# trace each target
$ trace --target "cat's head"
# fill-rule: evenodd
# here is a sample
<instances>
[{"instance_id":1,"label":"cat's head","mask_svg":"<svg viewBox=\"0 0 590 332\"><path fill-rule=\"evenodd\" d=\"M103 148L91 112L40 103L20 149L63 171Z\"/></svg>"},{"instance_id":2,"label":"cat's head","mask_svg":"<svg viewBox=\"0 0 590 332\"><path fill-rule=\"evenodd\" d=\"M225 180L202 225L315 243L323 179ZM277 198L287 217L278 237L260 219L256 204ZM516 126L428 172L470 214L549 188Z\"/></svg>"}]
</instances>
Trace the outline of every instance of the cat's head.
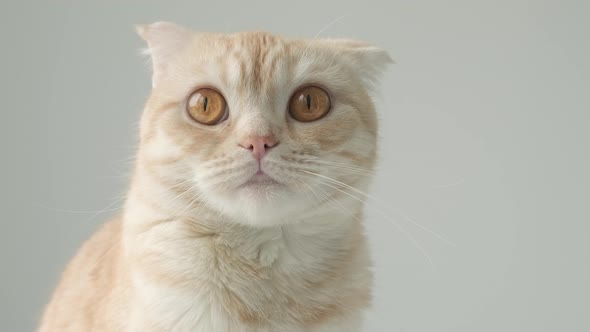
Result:
<instances>
[{"instance_id":1,"label":"cat's head","mask_svg":"<svg viewBox=\"0 0 590 332\"><path fill-rule=\"evenodd\" d=\"M366 185L376 157L377 118L369 92L383 68L391 59L384 51L359 41L335 39L289 39L266 33L254 32L231 34L218 34L194 32L170 23L161 22L138 27L138 33L147 43L153 66L152 91L142 118L139 160L145 170L165 189L162 193L162 205L180 201L188 211L196 204L205 204L237 221L257 225L270 225L288 222L331 197L343 194L339 191L351 192L346 186Z\"/></svg>"}]
</instances>

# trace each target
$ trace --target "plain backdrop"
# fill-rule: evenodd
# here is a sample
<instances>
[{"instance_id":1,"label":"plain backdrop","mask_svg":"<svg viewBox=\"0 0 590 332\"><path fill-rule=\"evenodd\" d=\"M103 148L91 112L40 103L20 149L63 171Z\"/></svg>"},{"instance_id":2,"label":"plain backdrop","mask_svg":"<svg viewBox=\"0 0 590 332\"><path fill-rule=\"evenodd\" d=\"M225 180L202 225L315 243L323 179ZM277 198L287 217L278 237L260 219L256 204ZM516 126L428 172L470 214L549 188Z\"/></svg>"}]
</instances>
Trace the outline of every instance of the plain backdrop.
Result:
<instances>
[{"instance_id":1,"label":"plain backdrop","mask_svg":"<svg viewBox=\"0 0 590 332\"><path fill-rule=\"evenodd\" d=\"M401 1L344 3L340 1L185 1L88 3L59 1L1 3L0 8L0 159L0 227L0 331L32 331L63 268L84 239L121 207L120 197L125 193L136 141L138 119L150 88L150 69L138 51L143 45L132 25L167 19L202 31L264 30L297 37L347 37L367 40L388 50L398 63L385 71L378 98L381 130L379 172L372 190L375 199L369 206L368 230L375 260L376 282L374 307L368 313L365 331L420 332L424 331L491 332L590 331L590 203L590 37L590 1Z\"/></svg>"}]
</instances>

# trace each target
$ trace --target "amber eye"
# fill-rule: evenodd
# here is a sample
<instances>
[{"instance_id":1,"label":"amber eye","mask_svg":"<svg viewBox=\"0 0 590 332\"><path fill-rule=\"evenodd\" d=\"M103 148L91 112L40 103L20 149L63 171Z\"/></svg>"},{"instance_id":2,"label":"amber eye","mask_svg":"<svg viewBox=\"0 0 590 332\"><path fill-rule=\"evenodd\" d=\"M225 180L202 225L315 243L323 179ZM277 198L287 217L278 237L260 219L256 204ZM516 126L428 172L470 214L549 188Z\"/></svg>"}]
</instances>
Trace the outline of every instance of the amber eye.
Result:
<instances>
[{"instance_id":1,"label":"amber eye","mask_svg":"<svg viewBox=\"0 0 590 332\"><path fill-rule=\"evenodd\" d=\"M308 122L318 120L327 114L331 107L330 99L328 93L324 90L315 86L306 86L296 91L289 103L289 112L294 119L303 122Z\"/></svg>"},{"instance_id":2,"label":"amber eye","mask_svg":"<svg viewBox=\"0 0 590 332\"><path fill-rule=\"evenodd\" d=\"M226 112L226 102L224 98L220 93L213 89L207 88L203 88L195 91L188 98L186 107L189 115L196 121L202 124L209 125L214 125L222 121Z\"/></svg>"}]
</instances>

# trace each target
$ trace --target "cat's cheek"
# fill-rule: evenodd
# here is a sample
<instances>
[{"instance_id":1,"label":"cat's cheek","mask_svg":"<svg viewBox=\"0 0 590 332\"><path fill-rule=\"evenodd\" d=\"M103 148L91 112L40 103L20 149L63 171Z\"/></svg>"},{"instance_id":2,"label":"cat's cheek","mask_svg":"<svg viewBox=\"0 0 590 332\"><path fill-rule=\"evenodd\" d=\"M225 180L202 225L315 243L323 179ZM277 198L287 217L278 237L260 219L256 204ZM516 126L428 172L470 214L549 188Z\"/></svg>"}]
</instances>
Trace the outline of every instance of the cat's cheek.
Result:
<instances>
[{"instance_id":1,"label":"cat's cheek","mask_svg":"<svg viewBox=\"0 0 590 332\"><path fill-rule=\"evenodd\" d=\"M312 153L322 153L336 149L344 145L354 137L354 133L359 129L360 119L356 113L356 111L349 107L336 106L325 117L313 122L303 123L292 120L287 123L287 134L290 140L296 143L299 148Z\"/></svg>"}]
</instances>

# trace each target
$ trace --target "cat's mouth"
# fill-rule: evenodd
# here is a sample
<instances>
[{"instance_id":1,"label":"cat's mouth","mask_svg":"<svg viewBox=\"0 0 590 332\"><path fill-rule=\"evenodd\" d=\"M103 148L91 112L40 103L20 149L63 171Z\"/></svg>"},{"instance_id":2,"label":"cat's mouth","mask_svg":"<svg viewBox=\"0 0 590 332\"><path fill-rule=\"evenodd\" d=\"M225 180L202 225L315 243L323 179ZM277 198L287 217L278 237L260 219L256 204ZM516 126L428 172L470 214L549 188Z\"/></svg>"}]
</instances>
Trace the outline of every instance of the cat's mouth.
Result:
<instances>
[{"instance_id":1,"label":"cat's mouth","mask_svg":"<svg viewBox=\"0 0 590 332\"><path fill-rule=\"evenodd\" d=\"M255 186L260 187L280 185L282 184L263 171L262 170L258 170L255 174L239 187L250 187Z\"/></svg>"}]
</instances>

